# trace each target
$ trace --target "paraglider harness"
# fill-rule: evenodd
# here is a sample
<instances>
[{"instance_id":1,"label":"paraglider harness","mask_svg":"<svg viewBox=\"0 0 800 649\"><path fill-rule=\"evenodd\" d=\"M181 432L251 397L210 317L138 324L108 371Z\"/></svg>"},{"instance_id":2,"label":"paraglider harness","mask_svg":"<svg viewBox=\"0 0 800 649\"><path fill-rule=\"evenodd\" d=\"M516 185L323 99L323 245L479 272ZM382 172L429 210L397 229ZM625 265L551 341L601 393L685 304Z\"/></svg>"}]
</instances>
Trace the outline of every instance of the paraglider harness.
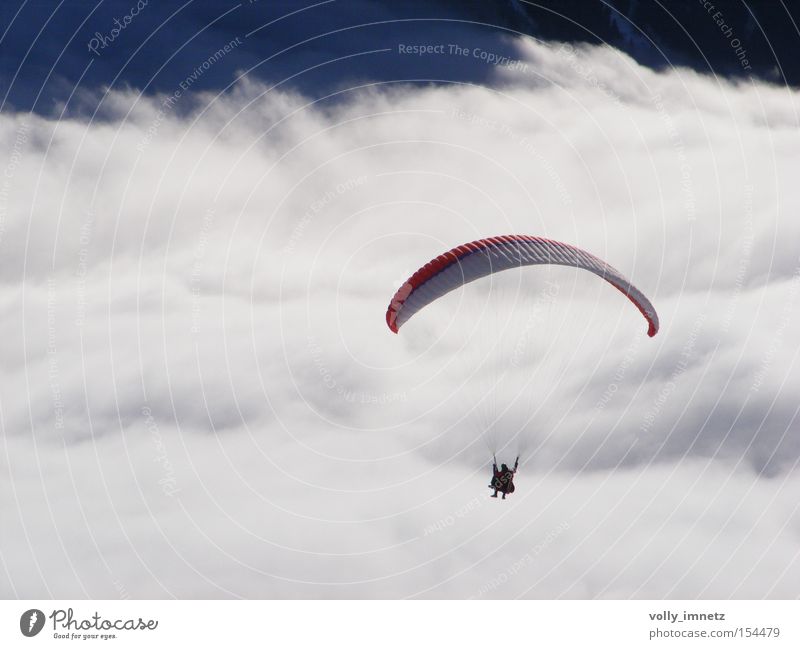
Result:
<instances>
[{"instance_id":1,"label":"paraglider harness","mask_svg":"<svg viewBox=\"0 0 800 649\"><path fill-rule=\"evenodd\" d=\"M495 490L494 498L498 492L503 494L504 499L506 495L515 492L515 487L513 481L514 476L518 468L519 462L519 456L517 456L513 469L508 469L504 471L498 468L496 459L493 455L493 477L491 482L488 487Z\"/></svg>"}]
</instances>

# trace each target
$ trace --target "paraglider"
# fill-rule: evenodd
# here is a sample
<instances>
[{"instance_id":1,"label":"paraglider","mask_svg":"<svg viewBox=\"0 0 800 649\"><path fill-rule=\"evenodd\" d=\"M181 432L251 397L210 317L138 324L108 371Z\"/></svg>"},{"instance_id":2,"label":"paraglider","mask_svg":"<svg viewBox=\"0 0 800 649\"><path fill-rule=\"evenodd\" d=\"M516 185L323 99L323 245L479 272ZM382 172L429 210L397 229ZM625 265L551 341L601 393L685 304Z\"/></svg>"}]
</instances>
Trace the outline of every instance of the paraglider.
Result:
<instances>
[{"instance_id":1,"label":"paraglider","mask_svg":"<svg viewBox=\"0 0 800 649\"><path fill-rule=\"evenodd\" d=\"M489 488L494 489L494 494L490 497L497 498L498 491L502 493L502 499L505 499L507 494L512 494L515 490L513 479L518 469L519 463L519 456L517 456L513 469L510 469L504 462L498 470L496 458L493 458L493 476Z\"/></svg>"},{"instance_id":2,"label":"paraglider","mask_svg":"<svg viewBox=\"0 0 800 649\"><path fill-rule=\"evenodd\" d=\"M569 266L589 271L609 283L625 295L643 315L648 325L647 336L654 337L660 328L658 316L650 300L618 271L598 257L569 244L530 235L506 235L482 239L456 247L429 261L403 283L392 298L386 312L386 322L392 332L397 333L408 320L427 306L448 293L469 283L502 271L533 265L554 265ZM493 498L502 492L502 498L515 491L514 479L519 463L519 455L512 470L503 463L498 470L496 458L493 463L493 475L489 487L494 490Z\"/></svg>"}]
</instances>

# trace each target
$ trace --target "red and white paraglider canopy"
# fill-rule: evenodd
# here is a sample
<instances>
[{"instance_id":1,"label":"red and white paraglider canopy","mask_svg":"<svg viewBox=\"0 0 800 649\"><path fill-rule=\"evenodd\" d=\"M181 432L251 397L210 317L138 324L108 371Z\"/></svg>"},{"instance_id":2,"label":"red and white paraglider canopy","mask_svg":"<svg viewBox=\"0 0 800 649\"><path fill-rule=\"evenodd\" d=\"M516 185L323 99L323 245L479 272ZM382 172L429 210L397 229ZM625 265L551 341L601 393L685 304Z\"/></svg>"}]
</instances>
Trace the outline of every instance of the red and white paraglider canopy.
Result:
<instances>
[{"instance_id":1,"label":"red and white paraglider canopy","mask_svg":"<svg viewBox=\"0 0 800 649\"><path fill-rule=\"evenodd\" d=\"M391 301L386 314L386 322L394 333L415 314L426 306L454 289L491 274L522 266L549 264L577 267L592 272L608 282L626 295L640 311L648 322L648 334L651 338L658 332L659 326L658 316L652 304L642 292L634 286L618 271L600 259L576 247L557 241L526 235L508 235L483 239L459 246L431 260L410 277L395 294Z\"/></svg>"}]
</instances>

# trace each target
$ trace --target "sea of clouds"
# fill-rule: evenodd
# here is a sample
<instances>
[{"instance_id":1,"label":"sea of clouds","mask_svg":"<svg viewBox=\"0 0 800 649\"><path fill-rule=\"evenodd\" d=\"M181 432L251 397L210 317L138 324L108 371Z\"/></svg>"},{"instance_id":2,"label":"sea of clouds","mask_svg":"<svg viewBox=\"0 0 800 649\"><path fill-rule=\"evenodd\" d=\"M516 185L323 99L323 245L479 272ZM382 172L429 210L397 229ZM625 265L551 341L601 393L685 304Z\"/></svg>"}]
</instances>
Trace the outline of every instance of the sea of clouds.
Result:
<instances>
[{"instance_id":1,"label":"sea of clouds","mask_svg":"<svg viewBox=\"0 0 800 649\"><path fill-rule=\"evenodd\" d=\"M798 389L800 385L800 186L797 182L798 93L755 81L734 82L679 69L656 73L612 49L518 42L516 64L496 66L493 84L364 84L318 100L242 76L227 93L154 97L123 89L84 99L98 110L79 116L0 114L4 172L0 189L0 341L2 556L4 597L378 597L531 598L796 597L800 574ZM408 275L442 251L473 239L507 233L535 234L575 244L609 261L651 298L660 315L661 333L647 339L645 322L623 295L587 272L533 268L456 291L417 315L394 336L383 321L388 300ZM505 462L523 450L516 494L505 502L488 499L490 448Z\"/></svg>"}]
</instances>

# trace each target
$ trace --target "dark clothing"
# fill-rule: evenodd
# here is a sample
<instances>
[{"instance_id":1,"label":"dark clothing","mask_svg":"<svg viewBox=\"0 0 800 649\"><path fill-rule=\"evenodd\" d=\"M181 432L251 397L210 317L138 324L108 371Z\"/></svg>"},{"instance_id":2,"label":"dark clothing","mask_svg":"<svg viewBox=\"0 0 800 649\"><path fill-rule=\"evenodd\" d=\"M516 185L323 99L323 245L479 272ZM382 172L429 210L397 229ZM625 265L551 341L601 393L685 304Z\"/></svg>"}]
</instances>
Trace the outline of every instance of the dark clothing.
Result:
<instances>
[{"instance_id":1,"label":"dark clothing","mask_svg":"<svg viewBox=\"0 0 800 649\"><path fill-rule=\"evenodd\" d=\"M495 498L498 492L502 493L504 499L506 494L514 493L515 489L513 479L516 471L517 465L511 470L504 463L499 470L495 463L493 466L493 477L489 487L495 490Z\"/></svg>"},{"instance_id":2,"label":"dark clothing","mask_svg":"<svg viewBox=\"0 0 800 649\"><path fill-rule=\"evenodd\" d=\"M514 473L511 469L505 471L499 470L495 468L491 487L505 493L513 493L515 489L513 481Z\"/></svg>"},{"instance_id":3,"label":"dark clothing","mask_svg":"<svg viewBox=\"0 0 800 649\"><path fill-rule=\"evenodd\" d=\"M515 487L513 481L514 473L509 470L501 478L501 482L504 486L504 492L508 494L515 492Z\"/></svg>"}]
</instances>

